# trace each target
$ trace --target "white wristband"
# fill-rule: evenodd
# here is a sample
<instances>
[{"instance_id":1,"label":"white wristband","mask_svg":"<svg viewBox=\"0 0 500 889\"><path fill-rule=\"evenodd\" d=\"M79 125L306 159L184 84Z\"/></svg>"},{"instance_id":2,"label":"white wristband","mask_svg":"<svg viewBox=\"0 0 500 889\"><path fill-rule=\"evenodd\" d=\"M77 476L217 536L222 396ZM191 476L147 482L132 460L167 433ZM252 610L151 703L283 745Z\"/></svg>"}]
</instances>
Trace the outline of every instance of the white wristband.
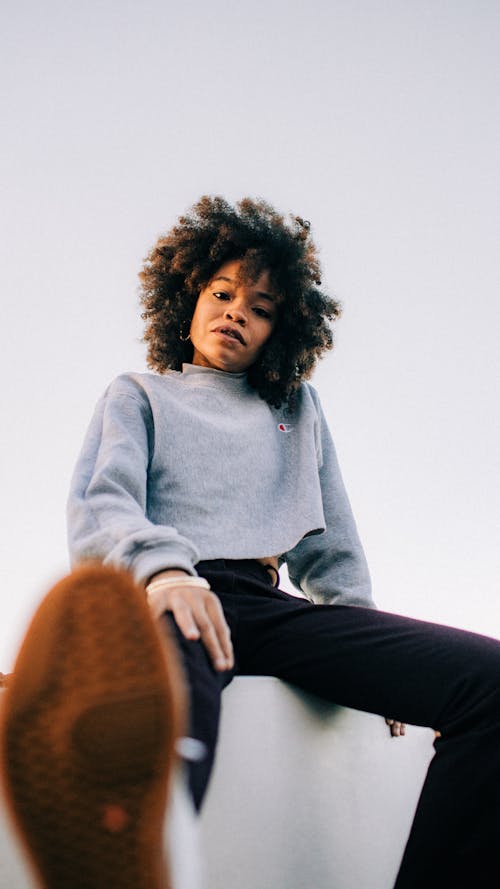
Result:
<instances>
[{"instance_id":1,"label":"white wristband","mask_svg":"<svg viewBox=\"0 0 500 889\"><path fill-rule=\"evenodd\" d=\"M181 586L188 586L206 589L210 589L210 586L205 579L197 576L175 577L171 576L160 580L152 581L146 588L146 595L148 604L154 617L157 619L168 609L168 595L171 588Z\"/></svg>"},{"instance_id":2,"label":"white wristband","mask_svg":"<svg viewBox=\"0 0 500 889\"><path fill-rule=\"evenodd\" d=\"M198 576L193 576L171 576L151 581L146 587L146 591L147 593L155 591L156 589L177 586L193 586L206 589L210 589L210 585L206 579Z\"/></svg>"}]
</instances>

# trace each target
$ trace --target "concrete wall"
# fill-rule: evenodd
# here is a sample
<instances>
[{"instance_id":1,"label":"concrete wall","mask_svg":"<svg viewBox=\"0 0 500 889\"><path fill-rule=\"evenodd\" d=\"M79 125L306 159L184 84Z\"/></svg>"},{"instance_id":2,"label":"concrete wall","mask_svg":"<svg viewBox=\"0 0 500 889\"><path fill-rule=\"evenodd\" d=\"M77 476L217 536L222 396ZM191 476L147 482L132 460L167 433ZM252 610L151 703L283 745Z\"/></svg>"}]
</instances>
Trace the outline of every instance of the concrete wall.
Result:
<instances>
[{"instance_id":1,"label":"concrete wall","mask_svg":"<svg viewBox=\"0 0 500 889\"><path fill-rule=\"evenodd\" d=\"M433 748L434 733L430 730L409 726L405 738L392 738L382 717L329 705L271 677L237 677L224 693L219 755L201 820L207 870L207 889L236 886L240 889L391 889L396 875Z\"/></svg>"},{"instance_id":2,"label":"concrete wall","mask_svg":"<svg viewBox=\"0 0 500 889\"><path fill-rule=\"evenodd\" d=\"M432 750L433 732L410 726L405 738L391 738L383 718L329 705L273 678L263 677L238 677L224 693L219 749L215 770L201 819L197 822L178 771L165 837L171 849L175 889L343 889L389 889L393 884ZM0 800L0 889L35 889L35 884Z\"/></svg>"}]
</instances>

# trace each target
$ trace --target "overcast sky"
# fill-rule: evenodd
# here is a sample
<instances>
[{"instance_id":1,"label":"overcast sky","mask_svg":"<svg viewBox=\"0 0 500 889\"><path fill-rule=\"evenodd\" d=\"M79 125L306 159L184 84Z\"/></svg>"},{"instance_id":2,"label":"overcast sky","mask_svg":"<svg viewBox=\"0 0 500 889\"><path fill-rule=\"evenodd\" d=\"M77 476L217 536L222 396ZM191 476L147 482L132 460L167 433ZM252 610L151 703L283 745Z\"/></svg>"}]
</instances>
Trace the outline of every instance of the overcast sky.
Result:
<instances>
[{"instance_id":1,"label":"overcast sky","mask_svg":"<svg viewBox=\"0 0 500 889\"><path fill-rule=\"evenodd\" d=\"M314 377L333 431L350 496L371 567L376 600L382 608L500 636L499 301L500 169L499 62L500 4L483 0L372 0L258 0L252 3L97 0L37 3L12 0L3 7L0 53L3 90L2 180L2 494L0 670L9 670L27 619L50 584L68 570L64 508L70 477L94 404L109 381L121 371L146 369L137 291L137 272L152 243L203 193L220 193L232 201L249 194L309 219L321 253L325 282L344 305L335 351L325 359Z\"/></svg>"}]
</instances>

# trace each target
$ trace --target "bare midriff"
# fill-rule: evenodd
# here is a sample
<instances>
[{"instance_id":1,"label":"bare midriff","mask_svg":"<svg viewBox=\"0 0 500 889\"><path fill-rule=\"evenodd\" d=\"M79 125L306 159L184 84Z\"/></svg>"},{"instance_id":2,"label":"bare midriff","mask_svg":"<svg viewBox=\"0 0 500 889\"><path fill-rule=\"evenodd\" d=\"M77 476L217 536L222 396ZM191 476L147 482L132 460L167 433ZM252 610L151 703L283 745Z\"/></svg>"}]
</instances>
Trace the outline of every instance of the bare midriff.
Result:
<instances>
[{"instance_id":1,"label":"bare midriff","mask_svg":"<svg viewBox=\"0 0 500 889\"><path fill-rule=\"evenodd\" d=\"M269 574L275 583L278 575L278 556L272 556L274 557L263 558L259 558L256 560L262 564L266 567L270 566L275 570L268 570Z\"/></svg>"},{"instance_id":2,"label":"bare midriff","mask_svg":"<svg viewBox=\"0 0 500 889\"><path fill-rule=\"evenodd\" d=\"M264 558L259 558L255 561L258 561L265 566L270 565L277 570L278 570L278 559L277 555L272 557Z\"/></svg>"}]
</instances>

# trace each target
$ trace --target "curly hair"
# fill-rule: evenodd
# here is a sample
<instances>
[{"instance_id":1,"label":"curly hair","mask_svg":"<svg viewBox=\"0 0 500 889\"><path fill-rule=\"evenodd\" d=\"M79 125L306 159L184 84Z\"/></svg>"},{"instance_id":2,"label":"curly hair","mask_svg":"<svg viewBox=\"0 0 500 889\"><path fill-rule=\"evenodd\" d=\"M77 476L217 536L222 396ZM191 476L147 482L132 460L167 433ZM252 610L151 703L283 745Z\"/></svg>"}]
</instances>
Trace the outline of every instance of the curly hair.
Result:
<instances>
[{"instance_id":1,"label":"curly hair","mask_svg":"<svg viewBox=\"0 0 500 889\"><path fill-rule=\"evenodd\" d=\"M309 223L298 217L291 217L289 222L265 201L245 198L232 206L221 197L203 196L193 207L167 234L161 236L146 258L140 274L140 299L144 309L142 316L146 323L144 340L148 345L147 366L161 373L169 369L180 370L183 362L191 362L193 355L192 343L180 339L181 333L188 331L199 294L222 265L230 260L241 259L240 274L248 281L255 282L264 269L268 269L272 286L284 297L280 302L278 323L257 360L248 370L248 381L267 403L278 408L283 402L292 409L301 381L310 377L321 354L333 346L332 330L328 322L340 315L340 304L320 290L320 270L316 247L311 239Z\"/></svg>"}]
</instances>

